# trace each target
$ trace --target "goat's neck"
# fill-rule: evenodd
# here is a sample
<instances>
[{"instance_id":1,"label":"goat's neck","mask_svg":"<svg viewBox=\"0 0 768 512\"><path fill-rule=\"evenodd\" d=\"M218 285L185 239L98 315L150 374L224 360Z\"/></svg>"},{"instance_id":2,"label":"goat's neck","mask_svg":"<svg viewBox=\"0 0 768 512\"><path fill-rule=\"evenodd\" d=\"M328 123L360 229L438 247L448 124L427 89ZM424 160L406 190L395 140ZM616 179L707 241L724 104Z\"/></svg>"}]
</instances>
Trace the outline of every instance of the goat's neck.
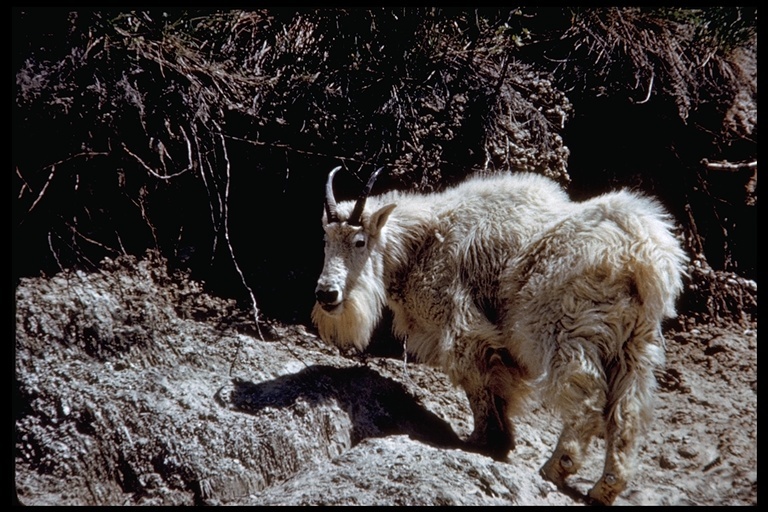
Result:
<instances>
[{"instance_id":1,"label":"goat's neck","mask_svg":"<svg viewBox=\"0 0 768 512\"><path fill-rule=\"evenodd\" d=\"M418 212L403 208L398 211L399 205L393 212L382 235L384 261L383 276L384 284L388 290L396 289L398 284L413 262L420 247L427 241L434 229L430 228L434 223L431 215L427 215L424 211Z\"/></svg>"}]
</instances>

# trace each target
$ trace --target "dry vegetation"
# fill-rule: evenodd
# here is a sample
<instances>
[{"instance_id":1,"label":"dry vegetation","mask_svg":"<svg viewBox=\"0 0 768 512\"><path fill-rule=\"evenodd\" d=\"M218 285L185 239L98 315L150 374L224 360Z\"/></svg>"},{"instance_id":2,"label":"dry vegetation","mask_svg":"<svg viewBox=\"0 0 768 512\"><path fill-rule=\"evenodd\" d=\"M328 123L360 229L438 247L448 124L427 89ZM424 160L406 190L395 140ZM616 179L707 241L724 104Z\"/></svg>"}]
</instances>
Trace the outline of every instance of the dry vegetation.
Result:
<instances>
[{"instance_id":1,"label":"dry vegetation","mask_svg":"<svg viewBox=\"0 0 768 512\"><path fill-rule=\"evenodd\" d=\"M621 167L622 162L600 161L593 170L568 168L569 150L563 139L576 109L584 119L605 97L604 113L622 101L622 125L637 125L637 115L676 129L667 141L626 135L644 145L642 153L677 157L673 179L666 164L642 170L642 185L674 203L689 249L703 264L693 269L700 293L689 302L717 317L730 316L729 307L754 315L755 295L728 300L729 290L697 269L706 267L754 278L753 250L736 226L748 226L756 205L756 165L739 165L756 157L755 11L748 8L678 9L579 9L547 8L460 10L428 8L230 10L65 11L15 10L14 67L16 78L14 113L14 275L23 276L75 266L92 269L104 258L159 249L174 267L189 267L215 291L263 306L266 315L305 321L320 254L307 256L307 246L316 246L321 184L329 168L341 162L362 180L374 165L385 165L389 171L381 186L430 190L458 181L471 172L509 169L547 174L567 186L578 172L582 183L611 184L602 169ZM744 198L715 196L706 186L725 172L699 163L701 159L737 161L725 190L742 190ZM275 217L291 218L291 235ZM349 194L360 185L341 182Z\"/></svg>"}]
</instances>

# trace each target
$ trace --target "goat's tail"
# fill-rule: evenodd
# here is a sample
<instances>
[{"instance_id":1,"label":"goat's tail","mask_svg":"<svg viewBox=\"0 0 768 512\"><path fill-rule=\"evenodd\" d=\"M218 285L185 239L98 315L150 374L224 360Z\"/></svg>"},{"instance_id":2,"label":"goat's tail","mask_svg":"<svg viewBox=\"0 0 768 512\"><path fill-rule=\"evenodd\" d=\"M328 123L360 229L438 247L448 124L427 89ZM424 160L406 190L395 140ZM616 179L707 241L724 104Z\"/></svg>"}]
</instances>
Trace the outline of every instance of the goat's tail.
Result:
<instances>
[{"instance_id":1,"label":"goat's tail","mask_svg":"<svg viewBox=\"0 0 768 512\"><path fill-rule=\"evenodd\" d=\"M622 227L631 232L635 241L632 245L630 251L631 256L630 265L641 300L647 309L659 320L675 316L676 302L683 289L683 279L687 272L688 257L675 233L675 228L672 218L656 200L644 196L632 194L632 201L640 203L634 211L641 211L641 215L629 215L624 219L627 223Z\"/></svg>"}]
</instances>

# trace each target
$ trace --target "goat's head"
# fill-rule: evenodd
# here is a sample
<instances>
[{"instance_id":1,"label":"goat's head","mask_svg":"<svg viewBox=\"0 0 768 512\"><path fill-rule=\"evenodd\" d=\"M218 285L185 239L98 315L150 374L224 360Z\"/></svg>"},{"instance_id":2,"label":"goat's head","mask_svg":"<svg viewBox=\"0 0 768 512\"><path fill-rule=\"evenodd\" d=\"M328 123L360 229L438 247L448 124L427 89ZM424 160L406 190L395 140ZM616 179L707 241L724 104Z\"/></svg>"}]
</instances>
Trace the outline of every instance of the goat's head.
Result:
<instances>
[{"instance_id":1,"label":"goat's head","mask_svg":"<svg viewBox=\"0 0 768 512\"><path fill-rule=\"evenodd\" d=\"M336 202L333 191L333 178L341 167L337 167L330 172L326 185L325 214L323 220L325 235L325 258L324 265L315 290L317 305L326 313L333 316L343 314L347 302L358 296L357 310L366 309L366 304L371 306L383 300L380 281L383 257L379 250L381 231L396 204L388 204L371 213L364 211L366 202L376 179L383 168L379 168L371 176L353 207L352 201Z\"/></svg>"}]
</instances>

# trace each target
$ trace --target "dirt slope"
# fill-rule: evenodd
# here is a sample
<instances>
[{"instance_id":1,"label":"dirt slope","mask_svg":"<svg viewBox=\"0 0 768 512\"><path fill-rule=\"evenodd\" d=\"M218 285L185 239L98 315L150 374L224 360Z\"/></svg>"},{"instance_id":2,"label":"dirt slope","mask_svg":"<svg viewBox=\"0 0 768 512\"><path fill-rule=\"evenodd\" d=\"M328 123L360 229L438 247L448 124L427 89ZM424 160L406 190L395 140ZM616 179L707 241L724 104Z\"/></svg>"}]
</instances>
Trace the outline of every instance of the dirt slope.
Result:
<instances>
[{"instance_id":1,"label":"dirt slope","mask_svg":"<svg viewBox=\"0 0 768 512\"><path fill-rule=\"evenodd\" d=\"M46 279L24 279L16 291L15 388L15 487L18 500L26 505L215 504L231 505L350 504L401 505L577 505L601 470L601 441L594 441L591 458L572 482L574 491L568 495L554 489L537 474L557 439L557 420L538 406L518 422L518 446L506 464L466 451L459 440L471 431L471 416L464 397L439 371L397 359L371 358L364 362L344 357L301 326L264 325L267 341L260 341L233 304L206 295L198 284L169 278L158 263L128 259L105 263L96 274L65 273ZM668 370L657 375L660 383L656 420L640 455L638 474L615 505L753 505L757 503L756 325L719 328L685 321L668 333Z\"/></svg>"}]
</instances>

